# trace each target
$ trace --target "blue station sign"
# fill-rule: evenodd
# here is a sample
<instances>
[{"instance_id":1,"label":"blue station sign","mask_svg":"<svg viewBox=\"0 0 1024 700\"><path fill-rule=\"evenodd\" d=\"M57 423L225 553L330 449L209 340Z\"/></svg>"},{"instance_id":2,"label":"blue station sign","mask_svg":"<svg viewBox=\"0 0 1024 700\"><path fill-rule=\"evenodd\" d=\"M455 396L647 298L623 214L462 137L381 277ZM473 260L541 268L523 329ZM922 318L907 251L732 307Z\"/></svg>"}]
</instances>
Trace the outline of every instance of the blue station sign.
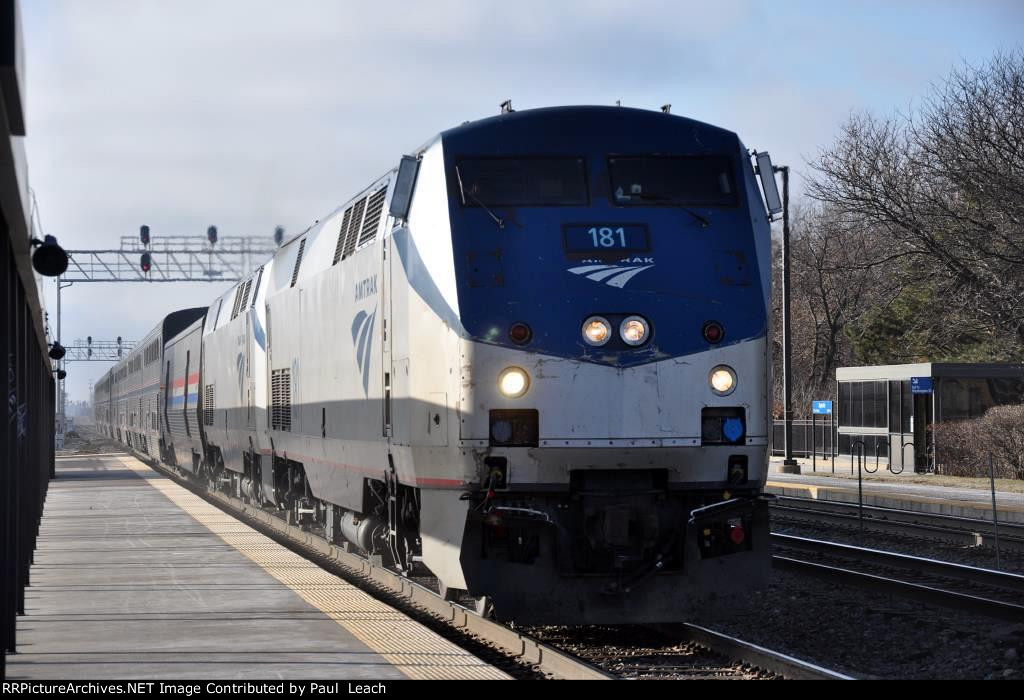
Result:
<instances>
[{"instance_id":1,"label":"blue station sign","mask_svg":"<svg viewBox=\"0 0 1024 700\"><path fill-rule=\"evenodd\" d=\"M833 402L829 400L812 401L812 413L819 415L832 415L833 411Z\"/></svg>"},{"instance_id":2,"label":"blue station sign","mask_svg":"<svg viewBox=\"0 0 1024 700\"><path fill-rule=\"evenodd\" d=\"M931 394L933 391L933 377L911 377L911 390L913 394Z\"/></svg>"}]
</instances>

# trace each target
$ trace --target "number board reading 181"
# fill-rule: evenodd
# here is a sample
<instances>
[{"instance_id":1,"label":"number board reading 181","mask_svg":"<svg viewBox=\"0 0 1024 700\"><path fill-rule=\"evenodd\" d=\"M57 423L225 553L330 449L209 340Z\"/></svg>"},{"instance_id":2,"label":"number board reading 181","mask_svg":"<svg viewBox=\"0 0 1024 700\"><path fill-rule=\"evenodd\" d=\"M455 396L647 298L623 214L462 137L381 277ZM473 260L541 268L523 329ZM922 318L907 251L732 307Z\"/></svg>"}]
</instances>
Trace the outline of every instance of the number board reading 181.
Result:
<instances>
[{"instance_id":1,"label":"number board reading 181","mask_svg":"<svg viewBox=\"0 0 1024 700\"><path fill-rule=\"evenodd\" d=\"M566 251L570 253L591 254L605 252L645 252L649 250L648 231L646 225L626 224L603 225L595 224L563 225L563 235Z\"/></svg>"}]
</instances>

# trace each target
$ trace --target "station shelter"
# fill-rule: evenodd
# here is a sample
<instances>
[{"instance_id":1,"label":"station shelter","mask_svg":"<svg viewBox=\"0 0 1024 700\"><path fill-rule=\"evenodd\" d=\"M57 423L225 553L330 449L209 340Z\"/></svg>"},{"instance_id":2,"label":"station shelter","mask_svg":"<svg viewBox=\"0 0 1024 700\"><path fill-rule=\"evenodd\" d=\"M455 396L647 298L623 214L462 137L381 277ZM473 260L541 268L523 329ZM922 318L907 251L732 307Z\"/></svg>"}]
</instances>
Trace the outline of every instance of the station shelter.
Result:
<instances>
[{"instance_id":1,"label":"station shelter","mask_svg":"<svg viewBox=\"0 0 1024 700\"><path fill-rule=\"evenodd\" d=\"M864 453L866 460L884 459L896 470L933 471L935 447L932 426L937 423L978 418L993 406L1024 403L1024 364L913 363L909 364L837 368L838 454L845 455Z\"/></svg>"}]
</instances>

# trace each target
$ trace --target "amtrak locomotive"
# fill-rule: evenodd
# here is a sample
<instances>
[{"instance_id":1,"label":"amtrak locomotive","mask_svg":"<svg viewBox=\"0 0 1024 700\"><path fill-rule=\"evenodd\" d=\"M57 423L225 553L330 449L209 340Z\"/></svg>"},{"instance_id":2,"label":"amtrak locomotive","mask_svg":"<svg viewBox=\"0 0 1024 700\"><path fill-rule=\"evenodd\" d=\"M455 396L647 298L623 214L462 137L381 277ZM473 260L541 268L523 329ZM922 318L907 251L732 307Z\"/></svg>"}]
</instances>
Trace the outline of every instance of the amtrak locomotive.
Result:
<instances>
[{"instance_id":1,"label":"amtrak locomotive","mask_svg":"<svg viewBox=\"0 0 1024 700\"><path fill-rule=\"evenodd\" d=\"M444 595L486 600L499 618L531 623L607 623L682 620L718 606L732 606L763 584L769 569L767 507L761 496L767 470L770 267L769 221L748 152L734 133L675 115L618 107L565 107L505 113L444 131L317 224L284 244L270 261L208 306L173 313L96 385L96 419L105 433L145 455L323 531L332 541L378 556L404 572L430 570Z\"/></svg>"}]
</instances>

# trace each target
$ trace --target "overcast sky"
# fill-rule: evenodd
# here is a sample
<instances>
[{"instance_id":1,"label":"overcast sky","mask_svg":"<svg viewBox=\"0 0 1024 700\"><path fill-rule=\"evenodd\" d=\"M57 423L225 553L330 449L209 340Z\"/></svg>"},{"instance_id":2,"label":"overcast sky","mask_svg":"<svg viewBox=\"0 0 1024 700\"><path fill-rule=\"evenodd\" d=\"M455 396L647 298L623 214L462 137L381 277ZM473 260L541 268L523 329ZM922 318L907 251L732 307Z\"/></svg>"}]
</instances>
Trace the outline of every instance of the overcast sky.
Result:
<instances>
[{"instance_id":1,"label":"overcast sky","mask_svg":"<svg viewBox=\"0 0 1024 700\"><path fill-rule=\"evenodd\" d=\"M562 104L621 104L654 109L671 102L673 112L736 130L748 146L771 151L775 161L799 169L830 141L849 112L865 109L884 114L906 109L959 62L980 63L997 50L1018 47L1024 16L1023 2L839 2L525 1L315 2L83 0L23 1L29 170L44 229L68 248L112 248L147 223L155 234L202 235L211 223L224 235L270 235L276 223L296 233L398 162L398 158L444 128L495 113L507 97L517 109ZM63 338L139 339L169 310L209 303L223 284L77 284L64 292ZM77 362L69 366L69 397L80 401L108 365ZM55 312L55 284L46 282L47 307Z\"/></svg>"}]
</instances>

